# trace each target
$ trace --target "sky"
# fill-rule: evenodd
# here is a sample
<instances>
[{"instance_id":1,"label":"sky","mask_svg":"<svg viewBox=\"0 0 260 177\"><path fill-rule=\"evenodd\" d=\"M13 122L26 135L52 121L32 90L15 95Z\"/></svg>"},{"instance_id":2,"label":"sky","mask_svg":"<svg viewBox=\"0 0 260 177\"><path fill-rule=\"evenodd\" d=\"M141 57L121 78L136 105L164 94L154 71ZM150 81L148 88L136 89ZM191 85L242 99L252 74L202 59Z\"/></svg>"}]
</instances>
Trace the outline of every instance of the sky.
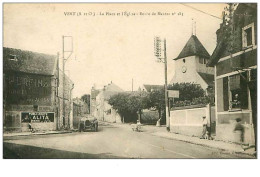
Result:
<instances>
[{"instance_id":1,"label":"sky","mask_svg":"<svg viewBox=\"0 0 260 177\"><path fill-rule=\"evenodd\" d=\"M158 61L154 55L154 37L159 36L166 39L166 44L168 64L168 82L174 74L174 63L173 58L177 57L192 34L192 18L196 23L196 35L207 50L211 55L216 45L216 32L221 22L221 14L227 4L213 4L209 3L203 4L185 4L205 12L203 13L181 4L176 3L138 4L131 3L97 4L75 4L47 4L23 4L4 4L3 23L3 46L8 47L55 55L59 52L60 58L60 63L62 63L62 36L73 36L73 52L66 62L65 67L66 72L74 83L73 97L79 97L85 94L89 94L92 86L95 85L98 89L112 82L127 92L132 89L132 78L133 80L133 87L135 91L144 84L164 84L164 64L156 62ZM70 43L69 38L65 38L65 49L70 50ZM69 54L65 53L65 59Z\"/></svg>"}]
</instances>

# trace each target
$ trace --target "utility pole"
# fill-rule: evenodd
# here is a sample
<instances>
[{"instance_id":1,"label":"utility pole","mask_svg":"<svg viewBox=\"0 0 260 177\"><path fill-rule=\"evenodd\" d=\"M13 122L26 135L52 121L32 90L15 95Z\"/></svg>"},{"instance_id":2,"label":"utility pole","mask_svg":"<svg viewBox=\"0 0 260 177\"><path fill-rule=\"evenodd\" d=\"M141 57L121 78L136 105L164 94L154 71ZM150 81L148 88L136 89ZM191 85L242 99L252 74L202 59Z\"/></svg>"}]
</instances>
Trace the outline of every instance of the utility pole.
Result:
<instances>
[{"instance_id":1,"label":"utility pole","mask_svg":"<svg viewBox=\"0 0 260 177\"><path fill-rule=\"evenodd\" d=\"M66 83L65 74L65 64L67 60L68 60L71 55L73 51L73 47L70 49L72 50L65 50L65 46L64 41L65 38L71 38L73 40L72 36L62 36L62 53L63 69L63 118L62 116L63 121L63 125L65 128L65 116L66 118L65 111L65 85L66 87L65 81ZM68 115L68 130L70 127L70 115ZM68 52L69 54L69 55L66 59L65 57L65 53ZM71 45L73 46L73 44Z\"/></svg>"},{"instance_id":2,"label":"utility pole","mask_svg":"<svg viewBox=\"0 0 260 177\"><path fill-rule=\"evenodd\" d=\"M160 37L155 37L154 40L155 54L156 58L157 56L158 62L163 62L165 66L164 69L165 67L165 103L166 109L165 107L166 115L166 127L167 131L170 131L170 125L169 110L169 106L167 90L167 61L166 44L166 40L164 37L163 44L163 49L164 53L163 54L165 56L162 56L162 47L161 45L162 39L161 41Z\"/></svg>"},{"instance_id":3,"label":"utility pole","mask_svg":"<svg viewBox=\"0 0 260 177\"><path fill-rule=\"evenodd\" d=\"M132 79L132 93L133 91L133 77Z\"/></svg>"}]
</instances>

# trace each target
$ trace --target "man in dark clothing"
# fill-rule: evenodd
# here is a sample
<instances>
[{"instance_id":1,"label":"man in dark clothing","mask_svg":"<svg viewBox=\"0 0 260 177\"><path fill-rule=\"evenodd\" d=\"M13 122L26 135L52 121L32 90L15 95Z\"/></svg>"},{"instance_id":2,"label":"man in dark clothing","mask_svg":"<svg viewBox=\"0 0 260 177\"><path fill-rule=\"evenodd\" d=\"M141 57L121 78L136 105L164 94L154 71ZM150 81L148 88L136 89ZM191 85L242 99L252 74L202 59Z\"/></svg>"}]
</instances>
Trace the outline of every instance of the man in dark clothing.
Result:
<instances>
[{"instance_id":1,"label":"man in dark clothing","mask_svg":"<svg viewBox=\"0 0 260 177\"><path fill-rule=\"evenodd\" d=\"M243 149L244 150L243 146L244 138L244 128L242 124L241 123L241 118L236 118L236 124L234 130L234 132L238 134L239 138L239 142L241 145L241 146Z\"/></svg>"}]
</instances>

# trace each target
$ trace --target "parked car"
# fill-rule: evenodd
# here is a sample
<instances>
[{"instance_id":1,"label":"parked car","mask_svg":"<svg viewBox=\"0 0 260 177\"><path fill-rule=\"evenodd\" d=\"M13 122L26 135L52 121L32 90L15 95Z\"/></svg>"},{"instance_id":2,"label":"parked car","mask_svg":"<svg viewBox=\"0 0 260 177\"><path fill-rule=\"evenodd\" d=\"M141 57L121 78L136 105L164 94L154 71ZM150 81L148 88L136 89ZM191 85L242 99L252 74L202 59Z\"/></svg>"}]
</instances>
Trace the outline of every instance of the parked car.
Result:
<instances>
[{"instance_id":1,"label":"parked car","mask_svg":"<svg viewBox=\"0 0 260 177\"><path fill-rule=\"evenodd\" d=\"M90 116L86 116L88 117L81 118L79 124L79 132L84 131L91 130L97 132L98 130L98 120L94 117Z\"/></svg>"}]
</instances>

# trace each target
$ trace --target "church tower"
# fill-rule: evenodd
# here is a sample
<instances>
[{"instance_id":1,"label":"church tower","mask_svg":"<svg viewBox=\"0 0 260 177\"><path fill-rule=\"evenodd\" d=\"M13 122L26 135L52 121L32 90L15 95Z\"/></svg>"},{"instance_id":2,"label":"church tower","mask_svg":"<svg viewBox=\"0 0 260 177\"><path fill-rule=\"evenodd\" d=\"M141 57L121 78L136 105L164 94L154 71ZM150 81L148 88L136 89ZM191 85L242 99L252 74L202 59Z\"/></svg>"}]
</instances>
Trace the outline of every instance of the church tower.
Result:
<instances>
[{"instance_id":1,"label":"church tower","mask_svg":"<svg viewBox=\"0 0 260 177\"><path fill-rule=\"evenodd\" d=\"M173 58L175 65L175 73L173 77L170 81L170 84L177 83L189 82L197 84L200 84L201 86L204 90L208 88L209 86L213 86L214 76L214 68L212 67L207 67L206 65L209 60L210 56L209 54L202 44L196 36L192 34L192 35L178 56L174 59Z\"/></svg>"}]
</instances>

